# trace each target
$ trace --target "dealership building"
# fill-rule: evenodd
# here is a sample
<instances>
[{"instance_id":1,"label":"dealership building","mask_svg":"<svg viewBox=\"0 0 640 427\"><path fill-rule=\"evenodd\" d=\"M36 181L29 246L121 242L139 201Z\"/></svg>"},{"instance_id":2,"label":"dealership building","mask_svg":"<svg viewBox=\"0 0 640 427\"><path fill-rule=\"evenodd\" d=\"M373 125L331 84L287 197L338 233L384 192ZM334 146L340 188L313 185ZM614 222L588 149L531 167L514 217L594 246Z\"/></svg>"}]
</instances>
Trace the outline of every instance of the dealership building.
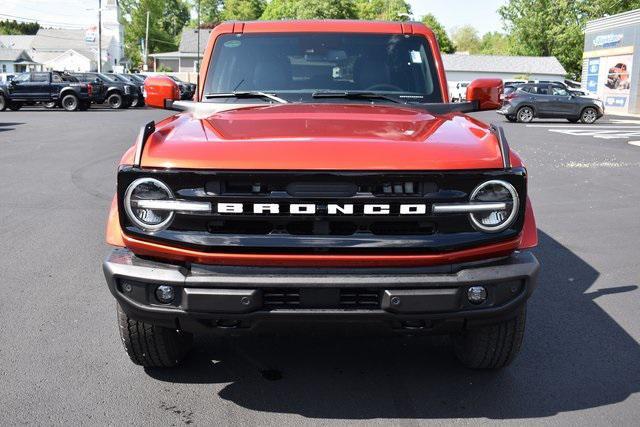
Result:
<instances>
[{"instance_id":1,"label":"dealership building","mask_svg":"<svg viewBox=\"0 0 640 427\"><path fill-rule=\"evenodd\" d=\"M640 8L631 11L587 22L585 29L585 39L583 59L582 84L585 89L597 94L604 102L608 113L631 114L640 114L640 95L639 90L640 68Z\"/></svg>"}]
</instances>

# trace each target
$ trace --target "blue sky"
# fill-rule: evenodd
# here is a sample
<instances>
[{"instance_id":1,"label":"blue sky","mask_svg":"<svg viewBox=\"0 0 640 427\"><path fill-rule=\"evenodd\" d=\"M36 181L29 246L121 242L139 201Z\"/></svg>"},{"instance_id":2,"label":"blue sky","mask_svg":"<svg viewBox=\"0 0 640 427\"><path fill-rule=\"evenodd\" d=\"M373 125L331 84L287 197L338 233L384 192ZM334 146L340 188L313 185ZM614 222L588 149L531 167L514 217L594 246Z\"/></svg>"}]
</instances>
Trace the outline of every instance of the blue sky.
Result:
<instances>
[{"instance_id":1,"label":"blue sky","mask_svg":"<svg viewBox=\"0 0 640 427\"><path fill-rule=\"evenodd\" d=\"M85 28L97 22L97 0L0 0L0 19L15 17L31 19L36 19L46 26L56 26L70 28ZM508 0L409 0L414 14L414 19L418 19L426 13L433 13L450 32L452 28L468 24L475 26L481 33L498 30L502 32L502 26L497 11L498 7L505 4Z\"/></svg>"}]
</instances>

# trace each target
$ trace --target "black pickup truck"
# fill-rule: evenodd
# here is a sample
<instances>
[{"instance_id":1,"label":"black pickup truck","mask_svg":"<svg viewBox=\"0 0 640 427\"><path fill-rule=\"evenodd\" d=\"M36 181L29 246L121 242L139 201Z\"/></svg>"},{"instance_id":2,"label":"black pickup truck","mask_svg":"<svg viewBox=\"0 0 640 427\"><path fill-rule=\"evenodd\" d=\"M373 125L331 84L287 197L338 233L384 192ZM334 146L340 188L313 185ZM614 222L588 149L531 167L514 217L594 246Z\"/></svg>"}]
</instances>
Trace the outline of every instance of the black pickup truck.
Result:
<instances>
[{"instance_id":1,"label":"black pickup truck","mask_svg":"<svg viewBox=\"0 0 640 427\"><path fill-rule=\"evenodd\" d=\"M25 105L32 105L38 103L59 105L67 111L85 110L89 108L93 99L95 86L88 84L80 83L75 77L62 72L53 71L49 72L30 72L19 74L8 83L0 85L0 111L4 111L7 107L15 112Z\"/></svg>"},{"instance_id":2,"label":"black pickup truck","mask_svg":"<svg viewBox=\"0 0 640 427\"><path fill-rule=\"evenodd\" d=\"M137 91L136 86L115 80L103 73L93 72L87 72L83 73L72 73L80 82L91 83L101 86L101 90L96 93L95 102L100 104L107 103L110 108L115 109L120 109L129 108L132 104L133 99Z\"/></svg>"}]
</instances>

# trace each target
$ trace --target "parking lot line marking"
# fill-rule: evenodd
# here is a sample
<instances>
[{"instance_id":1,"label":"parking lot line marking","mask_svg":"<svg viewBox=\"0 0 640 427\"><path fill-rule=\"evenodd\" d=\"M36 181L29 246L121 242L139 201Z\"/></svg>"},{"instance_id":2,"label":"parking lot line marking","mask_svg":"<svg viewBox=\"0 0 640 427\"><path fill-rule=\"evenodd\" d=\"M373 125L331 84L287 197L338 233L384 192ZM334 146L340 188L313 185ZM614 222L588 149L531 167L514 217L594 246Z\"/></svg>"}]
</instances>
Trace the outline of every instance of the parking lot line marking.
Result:
<instances>
[{"instance_id":1,"label":"parking lot line marking","mask_svg":"<svg viewBox=\"0 0 640 427\"><path fill-rule=\"evenodd\" d=\"M628 144L640 147L640 141L628 141Z\"/></svg>"},{"instance_id":2,"label":"parking lot line marking","mask_svg":"<svg viewBox=\"0 0 640 427\"><path fill-rule=\"evenodd\" d=\"M606 139L619 139L635 137L640 137L640 127L638 127L633 131L629 130L607 129L564 129L566 128L561 129L553 128L547 130L551 132L575 136L591 136L595 138Z\"/></svg>"},{"instance_id":3,"label":"parking lot line marking","mask_svg":"<svg viewBox=\"0 0 640 427\"><path fill-rule=\"evenodd\" d=\"M579 129L583 128L588 129L600 128L615 129L640 129L640 125L630 126L632 125L610 125L606 124L584 125L577 125L557 124L559 125L551 124L528 124L527 127L531 127L550 128L550 127L557 128L568 128Z\"/></svg>"}]
</instances>

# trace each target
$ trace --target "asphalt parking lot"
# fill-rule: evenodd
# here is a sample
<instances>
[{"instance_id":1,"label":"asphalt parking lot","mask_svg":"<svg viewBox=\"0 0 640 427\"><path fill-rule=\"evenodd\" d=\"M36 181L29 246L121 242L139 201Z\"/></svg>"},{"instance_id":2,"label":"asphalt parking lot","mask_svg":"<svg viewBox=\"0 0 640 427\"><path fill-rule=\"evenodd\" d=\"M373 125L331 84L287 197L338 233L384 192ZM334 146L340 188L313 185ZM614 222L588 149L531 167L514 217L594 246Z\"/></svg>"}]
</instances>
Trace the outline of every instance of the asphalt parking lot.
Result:
<instances>
[{"instance_id":1,"label":"asphalt parking lot","mask_svg":"<svg viewBox=\"0 0 640 427\"><path fill-rule=\"evenodd\" d=\"M560 121L536 121L530 125L508 123L492 112L476 113L477 118L503 123L511 146L523 157L530 171L530 193L537 217L541 243L536 251L542 265L539 287L530 302L524 349L512 366L500 372L477 372L461 368L452 358L446 341L394 336L352 326L301 326L293 329L265 328L249 335L219 339L200 337L184 366L174 371L146 370L130 363L122 348L116 327L115 303L104 282L100 265L108 250L103 238L107 211L115 186L116 165L122 153L132 144L142 124L170 113L152 110L93 110L75 113L28 109L0 113L0 384L0 425L32 424L241 425L327 425L355 423L363 425L478 424L503 420L514 424L637 425L640 410L640 142L640 120L609 116L592 127Z\"/></svg>"}]
</instances>

